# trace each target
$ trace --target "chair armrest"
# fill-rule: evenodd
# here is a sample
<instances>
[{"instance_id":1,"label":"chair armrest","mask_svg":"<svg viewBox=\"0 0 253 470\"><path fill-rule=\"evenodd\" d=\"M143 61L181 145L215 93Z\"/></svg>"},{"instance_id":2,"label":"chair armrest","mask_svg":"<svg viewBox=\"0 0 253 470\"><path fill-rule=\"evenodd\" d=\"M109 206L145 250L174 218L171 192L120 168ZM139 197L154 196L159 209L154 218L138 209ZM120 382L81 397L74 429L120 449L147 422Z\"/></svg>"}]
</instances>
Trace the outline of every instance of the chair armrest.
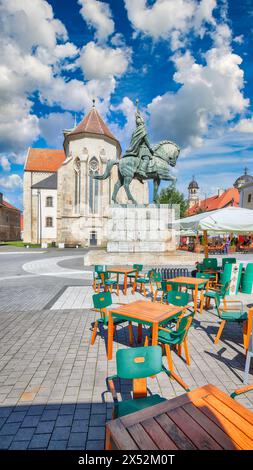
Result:
<instances>
[{"instance_id":1,"label":"chair armrest","mask_svg":"<svg viewBox=\"0 0 253 470\"><path fill-rule=\"evenodd\" d=\"M190 392L190 388L174 371L170 371L166 368L163 366L162 365L162 370L166 373L169 378L173 378L174 379L188 392Z\"/></svg>"},{"instance_id":2,"label":"chair armrest","mask_svg":"<svg viewBox=\"0 0 253 470\"><path fill-rule=\"evenodd\" d=\"M228 306L231 304L233 304L232 307L233 310L235 304L239 306L240 304L240 308L236 309L242 312L243 310L243 302L238 300L228 300L226 299L224 303L224 300L222 301L223 305L222 307L223 311L230 311L231 309L232 308Z\"/></svg>"},{"instance_id":3,"label":"chair armrest","mask_svg":"<svg viewBox=\"0 0 253 470\"><path fill-rule=\"evenodd\" d=\"M165 328L162 327L158 327L158 330L160 330L170 333L172 332L172 330Z\"/></svg>"},{"instance_id":4,"label":"chair armrest","mask_svg":"<svg viewBox=\"0 0 253 470\"><path fill-rule=\"evenodd\" d=\"M230 396L233 398L235 398L235 397L248 392L249 391L253 390L253 384L251 385L249 385L235 390Z\"/></svg>"},{"instance_id":5,"label":"chair armrest","mask_svg":"<svg viewBox=\"0 0 253 470\"><path fill-rule=\"evenodd\" d=\"M107 378L107 380L110 392L111 392L113 399L113 401L117 403L118 401L117 395L114 383L114 379L116 379L119 377L116 375L112 376L111 376Z\"/></svg>"}]
</instances>

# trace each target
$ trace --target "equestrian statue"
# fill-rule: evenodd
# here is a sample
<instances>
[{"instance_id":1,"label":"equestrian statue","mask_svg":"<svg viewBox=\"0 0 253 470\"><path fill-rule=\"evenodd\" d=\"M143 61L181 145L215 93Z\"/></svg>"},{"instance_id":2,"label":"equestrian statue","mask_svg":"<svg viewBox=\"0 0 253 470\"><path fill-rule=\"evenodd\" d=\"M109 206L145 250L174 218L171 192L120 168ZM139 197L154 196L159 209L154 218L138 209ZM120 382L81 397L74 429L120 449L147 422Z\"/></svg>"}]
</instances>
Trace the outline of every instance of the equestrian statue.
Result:
<instances>
[{"instance_id":1,"label":"equestrian statue","mask_svg":"<svg viewBox=\"0 0 253 470\"><path fill-rule=\"evenodd\" d=\"M131 193L129 186L133 179L137 179L143 183L144 180L153 179L154 185L153 200L155 204L159 202L158 194L159 186L161 180L172 181L176 181L176 178L170 174L170 166L175 167L181 149L174 143L168 140L161 141L153 146L150 145L144 121L138 108L138 101L137 99L136 120L136 128L133 132L131 139L130 145L121 159L117 160L108 160L105 171L103 175L94 175L94 179L103 180L108 178L114 165L118 165L118 179L115 184L112 196L113 203L117 203L117 195L119 190L123 185L129 201L137 204Z\"/></svg>"}]
</instances>

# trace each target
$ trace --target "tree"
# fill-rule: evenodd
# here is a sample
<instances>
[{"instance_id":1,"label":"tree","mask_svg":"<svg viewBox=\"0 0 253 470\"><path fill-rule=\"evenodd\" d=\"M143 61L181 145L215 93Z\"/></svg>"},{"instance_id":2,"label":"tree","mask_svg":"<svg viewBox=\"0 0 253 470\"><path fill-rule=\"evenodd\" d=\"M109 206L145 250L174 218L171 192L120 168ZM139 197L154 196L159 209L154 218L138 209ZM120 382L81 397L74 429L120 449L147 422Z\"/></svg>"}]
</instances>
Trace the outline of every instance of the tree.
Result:
<instances>
[{"instance_id":1,"label":"tree","mask_svg":"<svg viewBox=\"0 0 253 470\"><path fill-rule=\"evenodd\" d=\"M174 184L162 189L159 196L159 203L162 204L167 204L171 205L176 204L180 206L180 218L184 217L186 215L186 211L188 207L188 203L183 193L182 193L176 189L175 184Z\"/></svg>"}]
</instances>

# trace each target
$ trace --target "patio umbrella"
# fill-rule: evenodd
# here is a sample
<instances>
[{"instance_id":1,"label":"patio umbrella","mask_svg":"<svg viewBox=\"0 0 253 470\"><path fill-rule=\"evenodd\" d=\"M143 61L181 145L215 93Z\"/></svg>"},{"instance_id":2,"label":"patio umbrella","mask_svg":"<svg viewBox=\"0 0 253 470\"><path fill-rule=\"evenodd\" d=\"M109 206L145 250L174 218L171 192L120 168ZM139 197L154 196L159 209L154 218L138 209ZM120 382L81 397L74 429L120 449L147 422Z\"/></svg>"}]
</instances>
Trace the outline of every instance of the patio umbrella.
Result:
<instances>
[{"instance_id":1,"label":"patio umbrella","mask_svg":"<svg viewBox=\"0 0 253 470\"><path fill-rule=\"evenodd\" d=\"M253 232L253 210L237 207L227 207L219 210L201 213L193 216L184 218L176 221L180 226L181 229L186 230L191 230L196 231L203 230L205 247L205 256L208 257L208 248L207 231L222 233L246 233Z\"/></svg>"}]
</instances>

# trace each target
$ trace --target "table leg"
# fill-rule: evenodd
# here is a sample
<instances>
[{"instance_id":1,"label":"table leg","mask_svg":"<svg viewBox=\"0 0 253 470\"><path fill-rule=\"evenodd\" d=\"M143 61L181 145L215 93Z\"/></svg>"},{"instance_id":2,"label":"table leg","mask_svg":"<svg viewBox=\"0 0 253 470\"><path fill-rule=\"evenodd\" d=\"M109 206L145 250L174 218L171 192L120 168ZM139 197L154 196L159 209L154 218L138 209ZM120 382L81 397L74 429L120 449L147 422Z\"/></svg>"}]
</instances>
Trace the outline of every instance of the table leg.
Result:
<instances>
[{"instance_id":1,"label":"table leg","mask_svg":"<svg viewBox=\"0 0 253 470\"><path fill-rule=\"evenodd\" d=\"M198 287L196 284L194 294L194 312L197 313L197 309L198 293Z\"/></svg>"},{"instance_id":2,"label":"table leg","mask_svg":"<svg viewBox=\"0 0 253 470\"><path fill-rule=\"evenodd\" d=\"M156 346L158 342L158 322L154 322L152 326L152 346Z\"/></svg>"},{"instance_id":3,"label":"table leg","mask_svg":"<svg viewBox=\"0 0 253 470\"><path fill-rule=\"evenodd\" d=\"M248 350L250 341L251 334L252 330L253 320L253 308L250 308L248 312L247 328L246 339L246 351Z\"/></svg>"},{"instance_id":4,"label":"table leg","mask_svg":"<svg viewBox=\"0 0 253 470\"><path fill-rule=\"evenodd\" d=\"M109 312L108 327L108 339L107 354L108 360L110 360L112 359L113 351L113 334L114 330L113 317L111 312Z\"/></svg>"},{"instance_id":5,"label":"table leg","mask_svg":"<svg viewBox=\"0 0 253 470\"><path fill-rule=\"evenodd\" d=\"M142 325L140 322L138 325L138 343L141 343L142 341Z\"/></svg>"},{"instance_id":6,"label":"table leg","mask_svg":"<svg viewBox=\"0 0 253 470\"><path fill-rule=\"evenodd\" d=\"M127 274L124 274L124 277L123 290L124 295L128 294L127 293Z\"/></svg>"}]
</instances>

